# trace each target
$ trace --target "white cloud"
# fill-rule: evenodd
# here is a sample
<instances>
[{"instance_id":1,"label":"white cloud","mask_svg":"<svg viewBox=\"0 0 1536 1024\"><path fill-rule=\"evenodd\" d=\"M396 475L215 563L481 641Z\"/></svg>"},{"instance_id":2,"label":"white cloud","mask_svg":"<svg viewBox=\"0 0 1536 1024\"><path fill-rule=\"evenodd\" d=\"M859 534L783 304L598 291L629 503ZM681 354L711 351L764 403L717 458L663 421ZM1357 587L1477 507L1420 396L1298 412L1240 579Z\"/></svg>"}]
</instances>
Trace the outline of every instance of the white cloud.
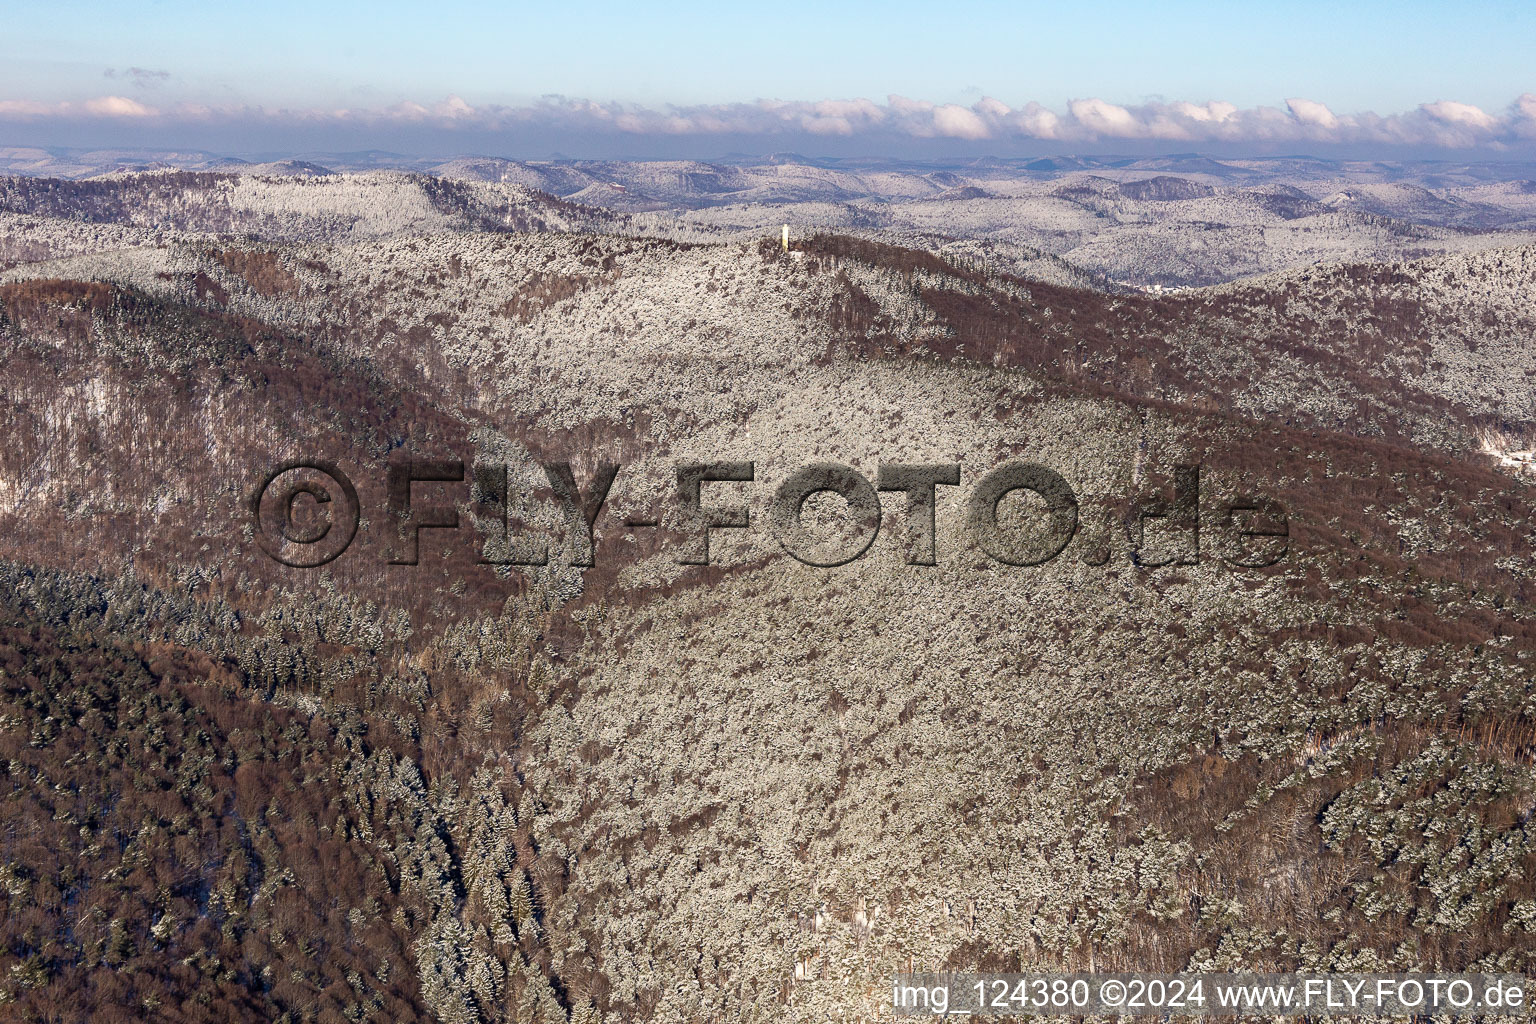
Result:
<instances>
[{"instance_id":1,"label":"white cloud","mask_svg":"<svg viewBox=\"0 0 1536 1024\"><path fill-rule=\"evenodd\" d=\"M1449 123L1485 131L1492 131L1497 127L1498 121L1476 106L1452 101L1440 101L1432 104L1425 104L1421 108L1433 118Z\"/></svg>"},{"instance_id":2,"label":"white cloud","mask_svg":"<svg viewBox=\"0 0 1536 1024\"><path fill-rule=\"evenodd\" d=\"M969 106L891 95L882 103L865 98L654 107L549 95L526 106L473 105L457 95L430 102L402 102L385 108L290 109L192 104L155 108L122 96L104 96L77 102L49 103L23 99L0 99L0 121L155 119L162 123L297 125L415 126L479 132L546 131L617 135L772 137L799 133L848 139L862 135L959 140L1056 140L1072 144L1108 140L1153 140L1173 142L1369 144L1451 148L1499 148L1536 139L1536 92L1519 96L1501 116L1459 101L1439 100L1400 114L1337 113L1321 102L1293 96L1281 106L1241 107L1222 101L1118 105L1097 97L1072 100L1062 112L1031 101L1015 107L987 95Z\"/></svg>"},{"instance_id":3,"label":"white cloud","mask_svg":"<svg viewBox=\"0 0 1536 1024\"><path fill-rule=\"evenodd\" d=\"M1035 102L1031 102L1023 108L1012 113L1008 121L1016 129L1012 134L1027 138L1054 139L1060 137L1061 119L1056 113Z\"/></svg>"},{"instance_id":4,"label":"white cloud","mask_svg":"<svg viewBox=\"0 0 1536 1024\"><path fill-rule=\"evenodd\" d=\"M985 96L975 104L974 108L977 112L990 118L996 119L1004 117L1010 113L1010 108L1004 103L989 96Z\"/></svg>"},{"instance_id":5,"label":"white cloud","mask_svg":"<svg viewBox=\"0 0 1536 1024\"><path fill-rule=\"evenodd\" d=\"M1511 134L1521 139L1536 139L1536 94L1526 92L1511 104L1509 118Z\"/></svg>"},{"instance_id":6,"label":"white cloud","mask_svg":"<svg viewBox=\"0 0 1536 1024\"><path fill-rule=\"evenodd\" d=\"M933 115L935 129L940 136L956 138L973 139L988 138L991 133L986 123L972 110L953 104L948 104L936 108Z\"/></svg>"},{"instance_id":7,"label":"white cloud","mask_svg":"<svg viewBox=\"0 0 1536 1024\"><path fill-rule=\"evenodd\" d=\"M1131 113L1129 109L1095 98L1071 101L1068 106L1072 117L1093 135L1106 137L1129 138L1138 137L1145 134L1145 124Z\"/></svg>"},{"instance_id":8,"label":"white cloud","mask_svg":"<svg viewBox=\"0 0 1536 1024\"><path fill-rule=\"evenodd\" d=\"M1295 119L1302 124L1329 130L1337 129L1340 121L1326 105L1303 98L1292 98L1285 101Z\"/></svg>"},{"instance_id":9,"label":"white cloud","mask_svg":"<svg viewBox=\"0 0 1536 1024\"><path fill-rule=\"evenodd\" d=\"M41 118L59 112L60 105L24 100L0 100L0 118L14 120Z\"/></svg>"},{"instance_id":10,"label":"white cloud","mask_svg":"<svg viewBox=\"0 0 1536 1024\"><path fill-rule=\"evenodd\" d=\"M155 115L157 111L129 98L117 96L105 96L89 100L84 103L85 112L95 116L109 118L142 117Z\"/></svg>"},{"instance_id":11,"label":"white cloud","mask_svg":"<svg viewBox=\"0 0 1536 1024\"><path fill-rule=\"evenodd\" d=\"M451 95L433 108L435 113L440 117L450 120L463 120L473 118L476 113L473 107L461 98L455 95Z\"/></svg>"},{"instance_id":12,"label":"white cloud","mask_svg":"<svg viewBox=\"0 0 1536 1024\"><path fill-rule=\"evenodd\" d=\"M1238 108L1233 104L1217 101L1201 105L1181 101L1171 104L1170 109L1177 115L1196 121L1208 123L1217 123L1225 121L1237 112Z\"/></svg>"}]
</instances>

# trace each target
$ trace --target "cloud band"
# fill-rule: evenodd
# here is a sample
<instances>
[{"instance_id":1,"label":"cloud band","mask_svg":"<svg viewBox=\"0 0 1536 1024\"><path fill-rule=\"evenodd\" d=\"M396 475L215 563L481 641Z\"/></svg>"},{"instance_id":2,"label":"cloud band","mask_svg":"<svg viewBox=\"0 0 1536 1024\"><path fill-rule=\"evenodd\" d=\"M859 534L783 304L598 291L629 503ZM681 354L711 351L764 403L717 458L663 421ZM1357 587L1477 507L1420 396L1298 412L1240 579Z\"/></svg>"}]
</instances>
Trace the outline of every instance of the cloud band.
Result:
<instances>
[{"instance_id":1,"label":"cloud band","mask_svg":"<svg viewBox=\"0 0 1536 1024\"><path fill-rule=\"evenodd\" d=\"M806 135L847 138L870 136L968 140L1041 140L1077 143L1130 140L1190 143L1296 143L1393 145L1455 149L1502 149L1536 140L1536 93L1525 93L1498 116L1466 103L1441 100L1398 114L1339 114L1320 102L1298 97L1277 105L1242 109L1227 102L1162 102L1123 106L1097 98L1073 100L1059 113L1032 101L1015 108L989 96L971 105L939 104L892 95L883 103L862 99L803 102L770 100L713 105L653 107L552 96L522 106L472 105L455 95L433 105L408 102L375 109L304 109L184 104L157 107L116 94L75 102L0 101L0 122L127 121L196 125L232 123L322 127L414 126L489 132L536 130L636 136L677 137Z\"/></svg>"}]
</instances>

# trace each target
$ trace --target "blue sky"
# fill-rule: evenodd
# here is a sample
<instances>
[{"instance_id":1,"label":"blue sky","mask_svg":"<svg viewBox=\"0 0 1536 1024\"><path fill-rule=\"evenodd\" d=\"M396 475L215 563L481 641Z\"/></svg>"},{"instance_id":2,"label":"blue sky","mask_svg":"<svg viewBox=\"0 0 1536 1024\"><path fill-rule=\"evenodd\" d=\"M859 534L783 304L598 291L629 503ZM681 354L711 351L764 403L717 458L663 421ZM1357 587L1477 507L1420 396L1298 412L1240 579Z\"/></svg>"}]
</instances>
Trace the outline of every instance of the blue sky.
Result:
<instances>
[{"instance_id":1,"label":"blue sky","mask_svg":"<svg viewBox=\"0 0 1536 1024\"><path fill-rule=\"evenodd\" d=\"M82 2L10 4L0 39L0 116L27 122L29 139L46 135L47 122L135 117L146 136L200 118L205 131L259 110L267 128L276 130L275 111L381 111L405 103L436 111L450 97L473 110L528 107L551 95L662 110L782 100L807 103L864 98L883 106L891 95L971 109L986 96L1015 111L1032 102L1062 114L1072 100L1095 98L1123 108L1182 102L1284 110L1293 97L1325 105L1333 115L1400 114L1440 101L1455 101L1502 119L1516 97L1536 91L1536 4L1372 2L1232 6L1188 3L811 3L537 4L269 3L251 11L229 5L162 0L129 5ZM503 117L475 122L481 130L507 132ZM1500 127L1483 135L1522 138L1521 129Z\"/></svg>"}]
</instances>

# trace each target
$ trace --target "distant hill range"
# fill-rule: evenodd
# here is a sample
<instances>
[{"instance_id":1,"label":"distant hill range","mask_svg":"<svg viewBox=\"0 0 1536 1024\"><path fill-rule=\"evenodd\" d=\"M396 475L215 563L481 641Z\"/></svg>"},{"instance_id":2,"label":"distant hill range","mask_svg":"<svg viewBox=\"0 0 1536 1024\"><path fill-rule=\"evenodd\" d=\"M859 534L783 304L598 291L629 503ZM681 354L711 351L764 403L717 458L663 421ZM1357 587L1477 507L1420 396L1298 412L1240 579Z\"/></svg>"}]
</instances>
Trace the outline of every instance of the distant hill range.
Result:
<instances>
[{"instance_id":1,"label":"distant hill range","mask_svg":"<svg viewBox=\"0 0 1536 1024\"><path fill-rule=\"evenodd\" d=\"M31 214L132 228L250 235L289 241L371 237L406 230L575 230L628 233L707 243L759 237L789 223L793 236L832 231L961 256L1019 276L1104 290L1197 287L1318 263L1397 260L1520 244L1536 237L1536 164L1345 162L1303 157L1219 160L1200 155L1130 158L1064 156L1032 160L982 159L947 164L889 160L820 160L789 153L718 161L528 161L486 156L422 159L382 152L302 154L256 162L197 152L11 148L0 150L0 213ZM59 236L58 225L28 236L29 255Z\"/></svg>"}]
</instances>

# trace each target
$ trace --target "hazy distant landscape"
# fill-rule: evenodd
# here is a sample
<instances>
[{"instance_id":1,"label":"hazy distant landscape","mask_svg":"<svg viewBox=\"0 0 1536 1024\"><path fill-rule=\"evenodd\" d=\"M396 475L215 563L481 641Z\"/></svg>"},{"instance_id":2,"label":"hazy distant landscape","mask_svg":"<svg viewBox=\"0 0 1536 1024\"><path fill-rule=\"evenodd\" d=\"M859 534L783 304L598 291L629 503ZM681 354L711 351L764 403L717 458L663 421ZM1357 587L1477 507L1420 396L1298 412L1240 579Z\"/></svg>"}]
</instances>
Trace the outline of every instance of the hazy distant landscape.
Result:
<instances>
[{"instance_id":1,"label":"hazy distant landscape","mask_svg":"<svg viewBox=\"0 0 1536 1024\"><path fill-rule=\"evenodd\" d=\"M248 164L204 154L45 151L14 148L0 151L0 168L81 182L57 195L79 197L87 212L94 196L120 195L135 208L81 213L91 221L218 233L249 226L265 205L282 206L290 224L256 223L265 238L305 241L447 224L423 186L488 211L557 199L585 209L562 213L564 227L704 242L740 241L790 223L797 235L831 231L887 240L1024 276L1101 288L1206 285L1298 266L1356 261L1384 262L1525 243L1536 229L1536 165L1354 162L1296 158L1222 161L1204 157L991 159L947 166L887 161L811 161L794 155L734 163L561 161L533 162L471 157L435 162L377 153ZM175 169L225 177L199 180L208 208L163 206L164 193L123 179L142 166L161 176ZM47 212L50 188L16 180L7 186L4 210L15 215ZM411 199L383 225L365 197L398 193ZM291 202L279 198L285 177L308 181ZM298 194L325 205L310 215Z\"/></svg>"},{"instance_id":2,"label":"hazy distant landscape","mask_svg":"<svg viewBox=\"0 0 1536 1024\"><path fill-rule=\"evenodd\" d=\"M725 162L413 161L376 154L238 164L208 154L0 149L0 685L0 1015L16 1020L649 1021L862 1019L880 1013L895 970L1531 969L1536 950L1533 449L1536 445L1536 168L1526 164L1165 157L912 162L779 158ZM864 557L827 570L792 560L763 525L776 483L813 463L959 463L962 485L938 490L935 565L908 565L901 495L885 494L885 525ZM416 484L460 513L460 529L423 531L418 565L392 564L385 467L407 456L508 466L516 514L550 543L547 565L485 565L488 483ZM288 459L326 459L355 481L363 520L353 547L319 570L280 565L255 542L248 502L264 473ZM1033 568L999 564L972 543L959 496L1009 459L1050 466L1079 495L1079 530L1061 557ZM711 566L680 565L668 508L679 462L751 460L756 482L711 484L710 501L748 506L754 528L713 532ZM1288 552L1276 565L1245 569L1223 556L1224 502L1262 492L1285 510ZM1141 509L1175 498L1179 466L1201 466L1198 559L1138 555ZM545 462L568 462L583 488L610 462L621 467L595 522L595 565L578 567L576 529L554 512ZM836 502L807 516L828 530Z\"/></svg>"}]
</instances>

